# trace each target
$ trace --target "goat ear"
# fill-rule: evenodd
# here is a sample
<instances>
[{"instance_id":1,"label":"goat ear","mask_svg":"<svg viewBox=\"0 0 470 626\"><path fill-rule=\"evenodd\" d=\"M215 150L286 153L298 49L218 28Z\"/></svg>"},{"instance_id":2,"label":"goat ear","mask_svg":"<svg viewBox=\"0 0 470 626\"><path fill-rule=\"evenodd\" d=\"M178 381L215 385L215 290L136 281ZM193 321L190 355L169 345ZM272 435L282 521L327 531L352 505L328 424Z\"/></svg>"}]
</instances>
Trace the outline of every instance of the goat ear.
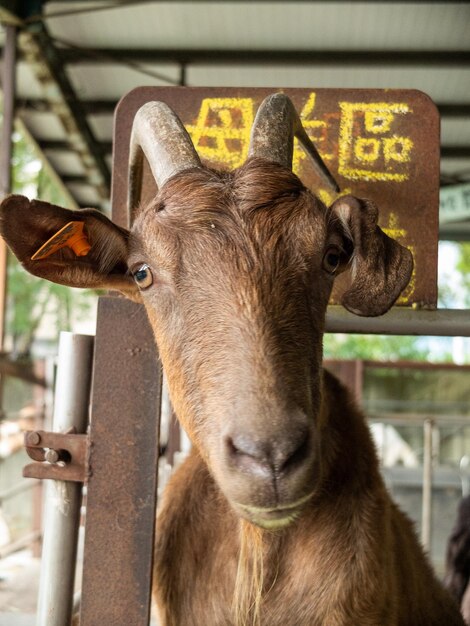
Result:
<instances>
[{"instance_id":1,"label":"goat ear","mask_svg":"<svg viewBox=\"0 0 470 626\"><path fill-rule=\"evenodd\" d=\"M133 280L127 273L127 263L128 231L115 225L105 216L95 209L70 210L38 200L29 201L25 196L11 195L0 204L0 232L10 248L27 271L39 277L57 283L73 287L117 290L134 300L139 300L138 289ZM45 258L31 259L36 252L61 229L72 221L84 223L83 229L90 246L88 253L84 256L79 256L69 247L63 247Z\"/></svg>"},{"instance_id":2,"label":"goat ear","mask_svg":"<svg viewBox=\"0 0 470 626\"><path fill-rule=\"evenodd\" d=\"M347 195L336 200L330 208L331 216L340 227L352 250L351 261L352 280L350 288L344 293L341 302L346 309L360 316L376 316L384 314L395 302L410 280L413 268L413 258L411 252L386 235L378 226L378 209L372 202Z\"/></svg>"}]
</instances>

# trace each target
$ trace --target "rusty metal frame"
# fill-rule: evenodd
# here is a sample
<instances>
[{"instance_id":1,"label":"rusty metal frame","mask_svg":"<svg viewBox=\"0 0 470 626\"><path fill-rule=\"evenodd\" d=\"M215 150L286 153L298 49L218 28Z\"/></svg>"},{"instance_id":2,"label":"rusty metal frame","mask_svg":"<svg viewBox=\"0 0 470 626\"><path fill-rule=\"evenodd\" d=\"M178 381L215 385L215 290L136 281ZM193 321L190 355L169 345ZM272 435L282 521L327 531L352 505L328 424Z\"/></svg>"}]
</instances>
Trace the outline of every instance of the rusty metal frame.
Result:
<instances>
[{"instance_id":1,"label":"rusty metal frame","mask_svg":"<svg viewBox=\"0 0 470 626\"><path fill-rule=\"evenodd\" d=\"M28 454L35 462L27 465L23 469L23 476L28 478L51 479L86 483L88 476L88 463L89 441L88 436L83 434L46 432L40 430L26 432L24 436L25 447Z\"/></svg>"},{"instance_id":2,"label":"rusty metal frame","mask_svg":"<svg viewBox=\"0 0 470 626\"><path fill-rule=\"evenodd\" d=\"M84 559L80 621L81 626L95 626L100 623L109 626L148 626L150 611L150 583L152 576L159 442L161 371L152 333L143 307L118 297L100 298L95 348L94 373L90 435L91 444L90 448Z\"/></svg>"}]
</instances>

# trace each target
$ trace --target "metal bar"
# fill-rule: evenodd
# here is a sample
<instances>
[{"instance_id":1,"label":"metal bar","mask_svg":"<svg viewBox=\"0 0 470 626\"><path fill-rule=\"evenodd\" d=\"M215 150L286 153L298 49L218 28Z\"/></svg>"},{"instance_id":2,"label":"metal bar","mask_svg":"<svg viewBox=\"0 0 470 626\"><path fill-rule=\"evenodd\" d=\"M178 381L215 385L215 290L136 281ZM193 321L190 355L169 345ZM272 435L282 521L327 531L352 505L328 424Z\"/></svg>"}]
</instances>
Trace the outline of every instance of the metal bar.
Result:
<instances>
[{"instance_id":1,"label":"metal bar","mask_svg":"<svg viewBox=\"0 0 470 626\"><path fill-rule=\"evenodd\" d=\"M194 4L200 3L205 4L220 4L225 2L239 4L249 3L254 0L116 0L113 2L109 2L109 8L118 8L121 2L123 6L131 4L139 4L154 3L156 4L163 3L167 4L173 2L177 4L189 3ZM338 4L349 3L373 4L377 2L377 0L330 0L330 2ZM381 0L383 4L420 4L422 0ZM94 4L97 0L62 0L61 4L69 4L73 6L76 3L86 4L87 3ZM312 4L319 3L323 4L326 0L296 0L296 2ZM286 0L257 0L257 2L273 4L278 3L285 3ZM442 0L426 0L426 4L442 4ZM463 3L468 2L468 0L453 0L453 3ZM47 14L43 17L47 19ZM44 0L47 2L51 0Z\"/></svg>"},{"instance_id":2,"label":"metal bar","mask_svg":"<svg viewBox=\"0 0 470 626\"><path fill-rule=\"evenodd\" d=\"M9 555L22 549L28 547L38 541L41 537L41 532L36 530L27 534L11 543L1 547L0 550L0 560L5 558Z\"/></svg>"},{"instance_id":3,"label":"metal bar","mask_svg":"<svg viewBox=\"0 0 470 626\"><path fill-rule=\"evenodd\" d=\"M42 151L75 151L75 146L68 141L56 140L39 140L38 144ZM111 153L112 149L112 141L97 141L96 145L99 150L101 154Z\"/></svg>"},{"instance_id":4,"label":"metal bar","mask_svg":"<svg viewBox=\"0 0 470 626\"><path fill-rule=\"evenodd\" d=\"M470 222L456 222L454 223L449 223L441 225L439 229L439 240L456 241L470 241Z\"/></svg>"},{"instance_id":5,"label":"metal bar","mask_svg":"<svg viewBox=\"0 0 470 626\"><path fill-rule=\"evenodd\" d=\"M19 379L35 386L45 387L46 383L45 379L37 374L34 370L34 364L29 363L23 359L14 360L10 355L4 353L0 355L0 374L3 375Z\"/></svg>"},{"instance_id":6,"label":"metal bar","mask_svg":"<svg viewBox=\"0 0 470 626\"><path fill-rule=\"evenodd\" d=\"M393 414L379 412L381 413L367 413L367 419L372 422L383 422L392 423L398 426L407 426L412 425L417 426L421 426L427 418L424 414L409 414L405 413ZM458 415L445 415L445 416L436 414L431 417L434 423L446 426L470 426L469 417Z\"/></svg>"},{"instance_id":7,"label":"metal bar","mask_svg":"<svg viewBox=\"0 0 470 626\"><path fill-rule=\"evenodd\" d=\"M66 64L81 63L101 63L103 57L114 58L117 62L126 61L149 63L177 63L183 65L197 64L220 65L228 64L261 65L291 64L296 66L305 65L375 66L405 66L414 65L434 67L439 66L466 66L470 64L470 51L464 50L352 50L348 49L326 50L295 50L264 49L260 50L246 49L196 49L114 48L103 48L83 51L74 47L61 50L62 61Z\"/></svg>"},{"instance_id":8,"label":"metal bar","mask_svg":"<svg viewBox=\"0 0 470 626\"><path fill-rule=\"evenodd\" d=\"M47 481L46 495L43 551L36 626L69 626L72 614L74 578L80 513L82 484L59 481ZM54 431L63 432L74 426L79 433L84 433L87 427L91 380L93 345L93 337L62 332L60 336L53 425Z\"/></svg>"},{"instance_id":9,"label":"metal bar","mask_svg":"<svg viewBox=\"0 0 470 626\"><path fill-rule=\"evenodd\" d=\"M61 150L67 151L75 149L71 142L62 140L48 140L39 140L38 144L42 150L47 151L63 151ZM470 156L470 146L441 146L441 156L444 158L464 158ZM102 154L109 154L112 150L112 141L96 141L97 147Z\"/></svg>"},{"instance_id":10,"label":"metal bar","mask_svg":"<svg viewBox=\"0 0 470 626\"><path fill-rule=\"evenodd\" d=\"M432 497L433 475L433 449L434 423L432 419L426 419L423 426L424 430L424 444L423 475L422 518L421 539L423 546L428 553L431 549L432 531Z\"/></svg>"},{"instance_id":11,"label":"metal bar","mask_svg":"<svg viewBox=\"0 0 470 626\"><path fill-rule=\"evenodd\" d=\"M451 363L434 363L419 361L400 360L392 361L377 361L364 359L362 362L365 368L379 369L406 369L429 370L439 370L468 371L470 372L470 365Z\"/></svg>"},{"instance_id":12,"label":"metal bar","mask_svg":"<svg viewBox=\"0 0 470 626\"><path fill-rule=\"evenodd\" d=\"M102 99L98 100L81 100L81 104L83 109L87 115L113 115L118 102L116 99ZM454 102L452 103L435 103L439 111L441 118L446 117L452 118L459 117L470 117L470 102ZM48 100L37 98L25 98L17 101L17 111L29 113L39 112L43 113L51 112L51 106Z\"/></svg>"},{"instance_id":13,"label":"metal bar","mask_svg":"<svg viewBox=\"0 0 470 626\"><path fill-rule=\"evenodd\" d=\"M16 74L17 28L8 23L5 27L5 46L3 52L2 86L3 96L3 116L1 138L0 165L0 193L2 198L11 193L11 172L12 138L15 110ZM0 244L0 352L3 348L5 325L7 278L7 246L2 238Z\"/></svg>"},{"instance_id":14,"label":"metal bar","mask_svg":"<svg viewBox=\"0 0 470 626\"><path fill-rule=\"evenodd\" d=\"M101 99L99 100L81 100L81 105L84 112L88 115L113 115L115 109L118 103L118 99ZM41 98L20 98L17 103L17 109L19 113L46 113L51 112L51 105L48 100Z\"/></svg>"},{"instance_id":15,"label":"metal bar","mask_svg":"<svg viewBox=\"0 0 470 626\"><path fill-rule=\"evenodd\" d=\"M441 148L441 158L462 158L462 159L470 157L470 146L466 145L442 145Z\"/></svg>"},{"instance_id":16,"label":"metal bar","mask_svg":"<svg viewBox=\"0 0 470 626\"><path fill-rule=\"evenodd\" d=\"M359 317L338 306L330 306L327 311L325 332L336 333L380 334L395 335L446 336L457 336L470 337L470 310L445 309L429 310L419 310L396 307L381 317Z\"/></svg>"},{"instance_id":17,"label":"metal bar","mask_svg":"<svg viewBox=\"0 0 470 626\"><path fill-rule=\"evenodd\" d=\"M5 25L5 46L3 52L2 86L3 96L3 118L1 138L1 142L2 148L0 158L0 192L2 197L11 192L11 174L12 138L15 108L16 76L16 50L17 30L15 26L9 25Z\"/></svg>"},{"instance_id":18,"label":"metal bar","mask_svg":"<svg viewBox=\"0 0 470 626\"><path fill-rule=\"evenodd\" d=\"M66 184L91 185L87 177L83 175L75 174L63 174L62 176L61 174L62 181L65 185Z\"/></svg>"},{"instance_id":19,"label":"metal bar","mask_svg":"<svg viewBox=\"0 0 470 626\"><path fill-rule=\"evenodd\" d=\"M454 118L455 117L470 117L470 103L466 102L453 102L451 103L437 103L436 105L438 108L441 118L444 117Z\"/></svg>"},{"instance_id":20,"label":"metal bar","mask_svg":"<svg viewBox=\"0 0 470 626\"><path fill-rule=\"evenodd\" d=\"M104 297L99 301L92 398L90 466L91 473L88 481L85 545L80 622L81 626L95 626L100 623L109 626L149 626L157 480L158 445L161 374L153 336L143 307L119 297Z\"/></svg>"}]
</instances>

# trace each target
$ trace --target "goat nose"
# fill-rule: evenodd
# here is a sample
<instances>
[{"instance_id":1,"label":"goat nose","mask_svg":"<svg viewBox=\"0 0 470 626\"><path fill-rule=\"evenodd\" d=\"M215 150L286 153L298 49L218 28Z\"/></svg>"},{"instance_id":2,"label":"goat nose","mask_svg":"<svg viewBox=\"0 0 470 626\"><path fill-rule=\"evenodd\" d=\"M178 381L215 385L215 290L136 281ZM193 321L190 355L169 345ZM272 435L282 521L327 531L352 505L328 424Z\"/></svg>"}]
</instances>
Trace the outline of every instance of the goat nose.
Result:
<instances>
[{"instance_id":1,"label":"goat nose","mask_svg":"<svg viewBox=\"0 0 470 626\"><path fill-rule=\"evenodd\" d=\"M257 438L253 438L245 434L233 434L226 437L225 442L228 459L233 468L243 472L271 477L274 475L285 474L295 469L308 457L310 450L310 432L306 429L302 429L278 439L261 440Z\"/></svg>"}]
</instances>

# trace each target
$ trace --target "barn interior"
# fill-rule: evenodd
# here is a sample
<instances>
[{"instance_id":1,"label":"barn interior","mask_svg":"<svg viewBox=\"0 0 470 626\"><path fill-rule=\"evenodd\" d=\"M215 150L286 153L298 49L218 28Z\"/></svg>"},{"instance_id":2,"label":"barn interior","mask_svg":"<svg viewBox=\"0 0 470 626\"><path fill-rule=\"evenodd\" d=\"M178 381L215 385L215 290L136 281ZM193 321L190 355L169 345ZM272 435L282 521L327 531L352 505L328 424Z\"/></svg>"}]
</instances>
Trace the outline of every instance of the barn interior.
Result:
<instances>
[{"instance_id":1,"label":"barn interior","mask_svg":"<svg viewBox=\"0 0 470 626\"><path fill-rule=\"evenodd\" d=\"M347 324L325 338L326 365L352 389L366 412L377 447L386 484L397 502L411 517L440 577L444 574L447 542L461 498L470 494L470 279L470 78L470 3L402 0L355 1L279 0L0 0L2 139L0 150L1 198L12 192L43 198L71 209L93 207L111 216L119 128L114 127L116 106L127 94L140 87L202 87L215 90L224 88L417 90L430 96L440 116L440 175L429 183L439 188L439 266L430 253L428 275L435 281L439 268L437 310L396 312L381 325L367 319L351 336ZM0 250L1 405L0 430L0 626L21 626L35 623L39 566L44 527L44 495L41 480L21 478L22 468L29 460L23 446L22 430L50 428L53 411L58 329L94 334L97 296L89 293L87 299L19 288L18 271L2 243ZM159 494L174 468L188 452L189 441L175 421L164 386L163 397ZM409 330L393 333L393 323L402 324L410 315ZM22 305L32 315L15 318ZM75 585L80 589L80 560ZM420 172L420 184L426 186L425 174Z\"/></svg>"}]
</instances>

